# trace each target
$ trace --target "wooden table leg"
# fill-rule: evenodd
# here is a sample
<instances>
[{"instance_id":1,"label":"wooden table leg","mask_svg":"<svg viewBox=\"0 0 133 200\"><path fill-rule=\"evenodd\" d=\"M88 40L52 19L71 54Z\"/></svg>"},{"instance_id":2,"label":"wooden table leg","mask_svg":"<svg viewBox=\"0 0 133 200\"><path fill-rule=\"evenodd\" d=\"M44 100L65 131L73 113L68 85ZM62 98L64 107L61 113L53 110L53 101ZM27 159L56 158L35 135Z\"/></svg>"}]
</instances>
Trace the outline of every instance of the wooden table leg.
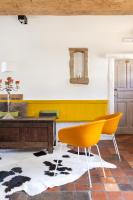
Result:
<instances>
[{"instance_id":1,"label":"wooden table leg","mask_svg":"<svg viewBox=\"0 0 133 200\"><path fill-rule=\"evenodd\" d=\"M48 150L47 148L48 153L53 153L53 147L48 147Z\"/></svg>"}]
</instances>

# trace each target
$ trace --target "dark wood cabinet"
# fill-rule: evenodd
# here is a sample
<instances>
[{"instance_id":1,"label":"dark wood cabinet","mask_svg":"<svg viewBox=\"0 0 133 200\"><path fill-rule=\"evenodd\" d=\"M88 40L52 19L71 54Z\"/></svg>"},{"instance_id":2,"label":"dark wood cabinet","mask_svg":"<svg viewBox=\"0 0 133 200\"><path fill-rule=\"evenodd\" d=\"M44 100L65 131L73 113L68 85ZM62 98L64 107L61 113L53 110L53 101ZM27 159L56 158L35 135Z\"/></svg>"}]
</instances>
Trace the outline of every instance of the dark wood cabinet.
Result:
<instances>
[{"instance_id":1,"label":"dark wood cabinet","mask_svg":"<svg viewBox=\"0 0 133 200\"><path fill-rule=\"evenodd\" d=\"M46 148L50 154L51 153L53 152L53 148L54 138L56 138L54 134L55 134L54 128L55 126L55 118L25 118L21 119L17 119L9 120L1 119L0 122L0 148L15 148L22 149L20 148L26 149L26 148L30 149L37 148L41 148L39 149Z\"/></svg>"}]
</instances>

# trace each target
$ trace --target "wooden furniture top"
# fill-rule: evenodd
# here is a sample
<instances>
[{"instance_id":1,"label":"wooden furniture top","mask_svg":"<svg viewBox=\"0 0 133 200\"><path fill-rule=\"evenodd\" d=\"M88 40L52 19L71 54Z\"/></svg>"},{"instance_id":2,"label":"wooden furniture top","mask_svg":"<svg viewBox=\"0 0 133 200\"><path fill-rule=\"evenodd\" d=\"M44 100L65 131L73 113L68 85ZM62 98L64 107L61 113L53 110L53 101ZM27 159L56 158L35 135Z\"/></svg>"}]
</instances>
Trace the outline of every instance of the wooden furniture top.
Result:
<instances>
[{"instance_id":1,"label":"wooden furniture top","mask_svg":"<svg viewBox=\"0 0 133 200\"><path fill-rule=\"evenodd\" d=\"M55 121L56 119L56 117L39 117L41 118L37 117L24 117L26 118L21 118L7 119L2 119L1 117L0 121L4 121L2 122L7 121L14 121L12 122L17 121Z\"/></svg>"}]
</instances>

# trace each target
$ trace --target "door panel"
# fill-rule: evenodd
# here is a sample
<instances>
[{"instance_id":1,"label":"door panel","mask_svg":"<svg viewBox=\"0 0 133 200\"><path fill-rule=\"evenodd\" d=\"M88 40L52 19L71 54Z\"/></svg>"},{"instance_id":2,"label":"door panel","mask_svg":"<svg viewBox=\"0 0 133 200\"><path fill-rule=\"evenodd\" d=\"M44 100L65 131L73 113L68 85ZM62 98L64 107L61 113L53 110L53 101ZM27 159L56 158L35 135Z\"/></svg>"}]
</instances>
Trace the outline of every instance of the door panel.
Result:
<instances>
[{"instance_id":1,"label":"door panel","mask_svg":"<svg viewBox=\"0 0 133 200\"><path fill-rule=\"evenodd\" d=\"M123 112L123 116L119 126L118 132L121 133L133 133L133 60L116 60L115 63L115 89L114 93L115 97L115 112Z\"/></svg>"},{"instance_id":2,"label":"door panel","mask_svg":"<svg viewBox=\"0 0 133 200\"><path fill-rule=\"evenodd\" d=\"M132 88L133 90L133 63L130 67L130 88Z\"/></svg>"},{"instance_id":3,"label":"door panel","mask_svg":"<svg viewBox=\"0 0 133 200\"><path fill-rule=\"evenodd\" d=\"M120 88L126 88L127 86L127 77L126 68L123 64L123 62L118 63L122 66L121 67L117 67L117 78L118 76L117 83L117 87Z\"/></svg>"},{"instance_id":4,"label":"door panel","mask_svg":"<svg viewBox=\"0 0 133 200\"><path fill-rule=\"evenodd\" d=\"M127 105L128 107L127 106L128 112L128 116L129 120L128 121L129 123L129 127L133 127L133 102L129 102Z\"/></svg>"},{"instance_id":5,"label":"door panel","mask_svg":"<svg viewBox=\"0 0 133 200\"><path fill-rule=\"evenodd\" d=\"M128 100L129 99L133 99L133 91L129 91L128 89L128 91L124 90L125 91L122 90L118 92L117 95L117 97L120 101L120 99L124 99Z\"/></svg>"},{"instance_id":6,"label":"door panel","mask_svg":"<svg viewBox=\"0 0 133 200\"><path fill-rule=\"evenodd\" d=\"M123 114L123 116L120 122L120 126L122 127L126 127L127 125L127 106L126 102L118 102L117 105L117 111L124 113Z\"/></svg>"}]
</instances>

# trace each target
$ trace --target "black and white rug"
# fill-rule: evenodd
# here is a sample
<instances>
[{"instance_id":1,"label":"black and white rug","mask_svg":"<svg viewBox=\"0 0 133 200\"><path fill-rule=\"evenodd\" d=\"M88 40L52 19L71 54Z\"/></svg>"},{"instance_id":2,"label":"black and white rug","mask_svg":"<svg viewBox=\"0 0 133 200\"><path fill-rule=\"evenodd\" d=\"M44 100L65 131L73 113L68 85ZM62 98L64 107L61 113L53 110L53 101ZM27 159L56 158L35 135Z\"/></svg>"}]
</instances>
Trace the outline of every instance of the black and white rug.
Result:
<instances>
[{"instance_id":1,"label":"black and white rug","mask_svg":"<svg viewBox=\"0 0 133 200\"><path fill-rule=\"evenodd\" d=\"M14 193L20 191L24 191L31 196L36 195L47 189L48 187L51 188L57 186L63 185L67 183L72 182L77 179L84 174L87 170L86 160L85 155L81 154L79 157L76 153L72 151L64 144L60 155L58 145L54 150L54 154L49 154L44 150L39 152L7 150L1 150L0 153L0 200L8 200L9 196ZM93 154L89 157L88 155L89 166L91 170L91 168L101 167L101 164L99 156ZM116 168L116 166L103 160L103 166L106 168ZM58 158L59 162L56 174L54 177L55 166Z\"/></svg>"}]
</instances>

